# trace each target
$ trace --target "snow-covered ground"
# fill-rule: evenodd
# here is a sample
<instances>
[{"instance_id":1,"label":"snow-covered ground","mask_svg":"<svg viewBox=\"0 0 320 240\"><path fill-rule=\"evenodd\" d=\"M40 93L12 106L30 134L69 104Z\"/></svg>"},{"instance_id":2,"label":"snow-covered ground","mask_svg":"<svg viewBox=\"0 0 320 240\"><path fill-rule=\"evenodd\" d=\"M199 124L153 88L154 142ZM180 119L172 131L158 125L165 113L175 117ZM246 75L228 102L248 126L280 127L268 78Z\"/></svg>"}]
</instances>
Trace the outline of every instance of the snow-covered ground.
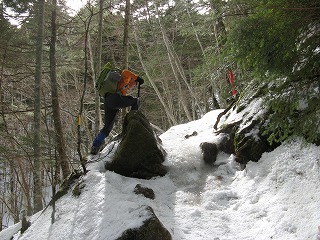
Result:
<instances>
[{"instance_id":1,"label":"snow-covered ground","mask_svg":"<svg viewBox=\"0 0 320 240\"><path fill-rule=\"evenodd\" d=\"M50 206L43 214L39 213L31 217L32 225L23 235L15 234L13 239L50 240L113 240L120 236L123 231L129 228L139 227L148 216L143 206L151 206L160 220L170 232L174 240L262 240L266 239L281 240L316 240L320 223L320 147L303 143L302 140L296 140L282 145L269 153L264 153L258 163L249 163L246 169L241 171L233 156L223 153L219 153L215 166L205 165L201 159L200 142L216 142L220 139L213 131L213 126L221 110L216 110L206 114L202 119L173 127L160 136L168 155L164 164L170 169L167 175L149 180L143 180L125 177L104 170L103 165L111 146L107 146L101 156L102 160L88 165L90 170L83 179L82 193L78 198L69 193L57 202L56 222L51 225L51 210ZM138 183L155 190L155 200L148 199L133 192ZM8 240L20 228L19 224L0 232L0 240ZM195 132L199 133L186 139L185 136Z\"/></svg>"}]
</instances>

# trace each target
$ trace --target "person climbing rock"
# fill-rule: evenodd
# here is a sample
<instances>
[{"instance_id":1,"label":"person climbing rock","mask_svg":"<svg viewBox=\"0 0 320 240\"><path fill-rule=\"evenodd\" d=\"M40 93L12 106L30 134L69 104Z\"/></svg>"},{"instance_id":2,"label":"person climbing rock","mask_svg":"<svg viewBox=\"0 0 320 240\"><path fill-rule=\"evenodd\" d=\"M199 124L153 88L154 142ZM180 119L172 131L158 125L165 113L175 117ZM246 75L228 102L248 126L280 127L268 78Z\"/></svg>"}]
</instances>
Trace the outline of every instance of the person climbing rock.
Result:
<instances>
[{"instance_id":1,"label":"person climbing rock","mask_svg":"<svg viewBox=\"0 0 320 240\"><path fill-rule=\"evenodd\" d=\"M121 73L117 70L113 70L110 63L107 63L105 67L101 72L98 80L96 86L98 90L100 95L104 96L104 108L105 114L103 127L93 141L91 149L90 154L94 155L98 154L103 143L105 139L110 133L113 127L116 116L120 109L128 107L131 107L131 110L138 110L139 104L139 97L135 98L127 95L128 90L134 88L137 84L141 85L145 82L143 79L134 73L126 69L122 70ZM106 68L107 64L109 68ZM104 72L105 68L107 71Z\"/></svg>"}]
</instances>

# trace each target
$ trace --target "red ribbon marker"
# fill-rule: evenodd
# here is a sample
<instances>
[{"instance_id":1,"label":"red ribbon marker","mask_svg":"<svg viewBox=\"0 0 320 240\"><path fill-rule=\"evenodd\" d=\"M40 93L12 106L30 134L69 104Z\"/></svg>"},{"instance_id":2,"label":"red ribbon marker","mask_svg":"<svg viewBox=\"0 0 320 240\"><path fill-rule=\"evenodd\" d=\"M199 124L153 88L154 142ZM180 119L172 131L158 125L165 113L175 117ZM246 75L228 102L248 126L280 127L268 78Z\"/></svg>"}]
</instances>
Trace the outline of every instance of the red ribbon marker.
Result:
<instances>
[{"instance_id":1,"label":"red ribbon marker","mask_svg":"<svg viewBox=\"0 0 320 240\"><path fill-rule=\"evenodd\" d=\"M237 92L236 93L234 79L232 70L230 68L229 70L229 79L232 89L232 96L235 96Z\"/></svg>"}]
</instances>

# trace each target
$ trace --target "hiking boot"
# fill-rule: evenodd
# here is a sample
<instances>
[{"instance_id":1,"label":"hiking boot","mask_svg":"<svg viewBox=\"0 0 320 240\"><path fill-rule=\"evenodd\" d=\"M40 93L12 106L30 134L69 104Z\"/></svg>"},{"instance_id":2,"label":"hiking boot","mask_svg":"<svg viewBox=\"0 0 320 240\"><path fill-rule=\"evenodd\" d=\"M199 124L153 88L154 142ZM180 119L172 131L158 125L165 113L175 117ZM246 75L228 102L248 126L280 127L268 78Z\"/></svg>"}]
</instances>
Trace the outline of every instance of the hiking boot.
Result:
<instances>
[{"instance_id":1,"label":"hiking boot","mask_svg":"<svg viewBox=\"0 0 320 240\"><path fill-rule=\"evenodd\" d=\"M92 146L91 149L90 154L95 155L97 155L99 153L100 147Z\"/></svg>"},{"instance_id":2,"label":"hiking boot","mask_svg":"<svg viewBox=\"0 0 320 240\"><path fill-rule=\"evenodd\" d=\"M98 154L103 143L106 137L106 134L103 132L101 130L94 140L91 148L90 154L95 155L97 155Z\"/></svg>"}]
</instances>

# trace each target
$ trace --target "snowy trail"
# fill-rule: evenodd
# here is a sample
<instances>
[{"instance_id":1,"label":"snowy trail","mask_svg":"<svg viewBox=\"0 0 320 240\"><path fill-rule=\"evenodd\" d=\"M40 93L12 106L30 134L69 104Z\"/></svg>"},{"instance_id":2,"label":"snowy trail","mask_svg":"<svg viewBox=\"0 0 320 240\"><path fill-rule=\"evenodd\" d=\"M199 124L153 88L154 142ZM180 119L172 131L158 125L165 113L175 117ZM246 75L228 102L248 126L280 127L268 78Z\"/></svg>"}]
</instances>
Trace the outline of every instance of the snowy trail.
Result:
<instances>
[{"instance_id":1,"label":"snowy trail","mask_svg":"<svg viewBox=\"0 0 320 240\"><path fill-rule=\"evenodd\" d=\"M216 117L221 112L216 110L216 115L212 115L205 116L200 120L185 124L173 127L160 137L168 154L166 163L169 169L169 176L176 187L176 202L174 203L175 219L175 226L180 232L180 236L174 236L174 239L219 239L218 236L227 236L230 231L228 225L231 220L227 213L223 211L231 204L235 202L237 197L235 192L228 188L233 179L235 172L235 166L230 166L230 155L219 153L217 160L217 166L209 166L203 163L200 146L201 142L217 142L219 137L203 129L203 125L212 130ZM192 136L186 139L185 136L197 131L197 136ZM231 236L231 240L235 236Z\"/></svg>"},{"instance_id":2,"label":"snowy trail","mask_svg":"<svg viewBox=\"0 0 320 240\"><path fill-rule=\"evenodd\" d=\"M202 119L173 127L160 137L168 154L166 163L169 168L169 176L176 188L176 193L174 206L175 216L174 228L180 232L179 236L173 235L173 240L214 240L254 240L261 239L316 240L317 227L320 223L320 148L312 145L307 147L300 141L284 144L271 153L264 153L259 163L249 163L245 171L239 171L240 167L235 163L232 155L219 153L215 167L211 167L202 163L200 145L203 141L218 142L218 136L212 134L213 125L220 111L205 115ZM198 134L185 140L186 135L192 134L195 130ZM313 219L318 221L309 221Z\"/></svg>"}]
</instances>

